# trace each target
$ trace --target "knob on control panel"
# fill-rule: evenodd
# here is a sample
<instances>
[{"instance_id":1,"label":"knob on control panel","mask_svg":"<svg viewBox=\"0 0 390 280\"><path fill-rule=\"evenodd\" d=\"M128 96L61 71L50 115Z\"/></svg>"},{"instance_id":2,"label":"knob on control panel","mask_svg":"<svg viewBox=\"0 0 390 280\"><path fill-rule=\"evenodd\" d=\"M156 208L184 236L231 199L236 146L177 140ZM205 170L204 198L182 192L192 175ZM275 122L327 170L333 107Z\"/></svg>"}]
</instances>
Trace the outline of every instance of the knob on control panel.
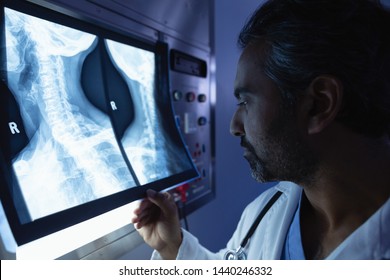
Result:
<instances>
[{"instance_id":1,"label":"knob on control panel","mask_svg":"<svg viewBox=\"0 0 390 280\"><path fill-rule=\"evenodd\" d=\"M187 92L186 96L186 100L189 102L193 102L196 98L196 94L193 92Z\"/></svg>"},{"instance_id":2,"label":"knob on control panel","mask_svg":"<svg viewBox=\"0 0 390 280\"><path fill-rule=\"evenodd\" d=\"M202 126L207 124L207 118L205 117L199 117L198 120L198 125L201 126Z\"/></svg>"},{"instance_id":3,"label":"knob on control panel","mask_svg":"<svg viewBox=\"0 0 390 280\"><path fill-rule=\"evenodd\" d=\"M173 99L176 101L178 101L182 99L183 95L183 93L179 90L174 90L173 93Z\"/></svg>"},{"instance_id":4,"label":"knob on control panel","mask_svg":"<svg viewBox=\"0 0 390 280\"><path fill-rule=\"evenodd\" d=\"M199 94L198 97L198 102L202 103L206 102L207 98L205 94Z\"/></svg>"}]
</instances>

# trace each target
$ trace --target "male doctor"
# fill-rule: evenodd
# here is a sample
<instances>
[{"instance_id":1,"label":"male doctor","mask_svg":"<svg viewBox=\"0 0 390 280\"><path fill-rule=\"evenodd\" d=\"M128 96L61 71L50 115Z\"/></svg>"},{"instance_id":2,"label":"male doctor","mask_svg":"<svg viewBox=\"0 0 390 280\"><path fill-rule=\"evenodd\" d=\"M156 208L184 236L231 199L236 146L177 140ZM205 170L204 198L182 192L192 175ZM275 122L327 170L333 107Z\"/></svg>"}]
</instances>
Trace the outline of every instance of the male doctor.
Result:
<instances>
[{"instance_id":1,"label":"male doctor","mask_svg":"<svg viewBox=\"0 0 390 280\"><path fill-rule=\"evenodd\" d=\"M258 9L243 28L239 36L239 43L243 50L238 63L234 94L237 99L237 107L231 122L231 133L241 139L244 155L249 163L253 177L260 182L281 181L278 185L262 194L247 206L235 231L226 248L215 254L201 246L195 237L181 228L174 201L168 193L147 192L148 196L135 211L133 222L145 241L154 249L153 258L158 259L357 259L390 259L390 14L373 1L367 0L270 0Z\"/></svg>"}]
</instances>

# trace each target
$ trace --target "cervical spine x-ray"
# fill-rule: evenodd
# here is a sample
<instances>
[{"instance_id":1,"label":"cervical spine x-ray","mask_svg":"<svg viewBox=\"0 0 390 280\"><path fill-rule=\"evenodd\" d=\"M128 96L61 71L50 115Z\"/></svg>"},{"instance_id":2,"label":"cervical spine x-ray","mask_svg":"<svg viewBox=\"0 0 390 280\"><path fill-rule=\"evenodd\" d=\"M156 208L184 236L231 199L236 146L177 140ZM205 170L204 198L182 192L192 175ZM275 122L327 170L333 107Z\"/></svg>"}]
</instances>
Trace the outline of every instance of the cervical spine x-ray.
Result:
<instances>
[{"instance_id":1,"label":"cervical spine x-ray","mask_svg":"<svg viewBox=\"0 0 390 280\"><path fill-rule=\"evenodd\" d=\"M17 103L23 122L8 120L9 134L18 135L24 129L28 142L11 160L26 210L19 216L27 222L100 198L131 188L150 183L193 168L192 163L186 154L186 150L172 139L163 124L164 117L157 101L155 53L31 16L6 8L5 13L5 27L7 86Z\"/></svg>"}]
</instances>

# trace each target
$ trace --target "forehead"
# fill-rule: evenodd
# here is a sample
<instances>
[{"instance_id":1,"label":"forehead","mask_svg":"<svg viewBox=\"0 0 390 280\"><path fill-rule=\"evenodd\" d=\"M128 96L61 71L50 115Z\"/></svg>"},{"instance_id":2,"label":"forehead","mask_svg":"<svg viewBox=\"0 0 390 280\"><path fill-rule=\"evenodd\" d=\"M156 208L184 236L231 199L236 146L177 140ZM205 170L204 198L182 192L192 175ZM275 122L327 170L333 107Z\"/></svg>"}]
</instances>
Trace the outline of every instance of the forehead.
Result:
<instances>
[{"instance_id":1,"label":"forehead","mask_svg":"<svg viewBox=\"0 0 390 280\"><path fill-rule=\"evenodd\" d=\"M243 51L238 62L235 83L235 88L244 88L254 93L259 92L269 92L270 94L274 94L279 91L277 85L265 74L264 67L264 48L262 44L249 44Z\"/></svg>"},{"instance_id":2,"label":"forehead","mask_svg":"<svg viewBox=\"0 0 390 280\"><path fill-rule=\"evenodd\" d=\"M241 63L245 63L250 61L254 64L258 66L262 66L263 65L265 49L264 44L260 42L256 43L252 43L246 46L243 50L240 56L240 61Z\"/></svg>"}]
</instances>

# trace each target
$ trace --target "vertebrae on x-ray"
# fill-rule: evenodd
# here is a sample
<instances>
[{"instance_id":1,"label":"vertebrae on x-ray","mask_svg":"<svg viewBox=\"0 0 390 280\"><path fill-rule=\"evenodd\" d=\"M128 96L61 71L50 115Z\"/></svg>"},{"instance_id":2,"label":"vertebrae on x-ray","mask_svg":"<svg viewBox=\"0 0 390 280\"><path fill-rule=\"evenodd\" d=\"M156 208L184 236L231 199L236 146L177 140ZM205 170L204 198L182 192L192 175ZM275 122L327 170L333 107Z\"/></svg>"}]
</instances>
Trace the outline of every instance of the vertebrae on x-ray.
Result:
<instances>
[{"instance_id":1,"label":"vertebrae on x-ray","mask_svg":"<svg viewBox=\"0 0 390 280\"><path fill-rule=\"evenodd\" d=\"M169 170L168 161L175 161L172 151L169 158L167 149L170 146L166 144L167 139L159 124L158 112L154 98L154 94L155 90L154 86L155 64L153 54L145 51L141 55L138 49L116 42L110 40L106 40L106 45L113 63L117 68L125 77L131 92L133 100L136 105L134 108L135 117L135 121L126 131L122 140L124 148L131 164L140 183L145 184L160 178L163 178L178 170Z\"/></svg>"},{"instance_id":2,"label":"vertebrae on x-ray","mask_svg":"<svg viewBox=\"0 0 390 280\"><path fill-rule=\"evenodd\" d=\"M25 124L26 131L30 138L29 144L14 160L13 164L32 219L34 219L135 186L134 180L117 145L108 117L93 107L83 95L78 80L83 59L93 47L96 36L27 16L10 10L6 12L7 38L8 83L18 102ZM160 177L168 174L163 162L168 160L163 147L155 136L158 120L152 95L155 89L144 86L145 94L134 95L135 103L143 105L134 111L137 121L126 131L122 141L130 162L135 163L133 167L138 178L141 183L149 182L156 171ZM126 65L121 65L121 59L115 60L115 51L112 55L117 67L121 68L132 79L138 79L141 85L154 84L141 79L153 78L154 72L148 75L140 75L143 69L137 69L138 75L132 74L133 69L125 69ZM156 169L156 162L162 162L161 166ZM139 137L127 137L130 133ZM135 52L134 59L138 58Z\"/></svg>"}]
</instances>

